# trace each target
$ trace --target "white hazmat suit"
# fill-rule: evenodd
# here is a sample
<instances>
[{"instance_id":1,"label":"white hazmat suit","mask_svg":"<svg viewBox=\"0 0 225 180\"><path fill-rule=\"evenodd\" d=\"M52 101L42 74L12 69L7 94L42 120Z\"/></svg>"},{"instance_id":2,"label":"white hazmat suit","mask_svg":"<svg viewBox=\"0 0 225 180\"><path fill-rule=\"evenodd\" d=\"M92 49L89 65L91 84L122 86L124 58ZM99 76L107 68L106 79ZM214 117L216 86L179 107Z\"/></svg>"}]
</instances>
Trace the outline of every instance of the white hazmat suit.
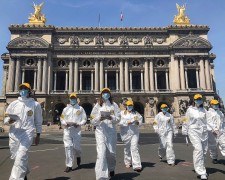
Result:
<instances>
[{"instance_id":1,"label":"white hazmat suit","mask_svg":"<svg viewBox=\"0 0 225 180\"><path fill-rule=\"evenodd\" d=\"M19 117L14 123L10 124L9 123L10 117L6 117L4 120L5 125L10 125L9 136L9 144L11 155L11 159L15 159L14 163L9 180L24 180L25 176L29 173L28 164L28 151L31 145L32 145L33 139L35 135L35 130L36 128L36 133L41 133L42 131L42 123L43 121L41 105L32 98L23 98L19 97L18 100L16 100L11 103L10 104L6 110L6 116L15 115Z\"/></svg>"},{"instance_id":2,"label":"white hazmat suit","mask_svg":"<svg viewBox=\"0 0 225 180\"><path fill-rule=\"evenodd\" d=\"M206 175L205 160L207 152L208 146L208 136L207 127L206 114L206 110L203 108L190 106L187 110L185 119L182 126L182 134L184 135L188 135L191 142L194 148L193 155L193 161L195 172L199 175Z\"/></svg>"},{"instance_id":3,"label":"white hazmat suit","mask_svg":"<svg viewBox=\"0 0 225 180\"><path fill-rule=\"evenodd\" d=\"M142 168L141 163L138 146L139 136L139 130L138 128L142 123L143 118L142 117L138 112L132 111L130 112L126 110L125 111L121 111L121 119L120 124L119 122L121 133L120 131L121 138L125 145L124 150L124 162L126 166L131 166L132 164L133 169L137 169L137 168L141 169ZM131 122L129 125L128 122Z\"/></svg>"},{"instance_id":4,"label":"white hazmat suit","mask_svg":"<svg viewBox=\"0 0 225 180\"><path fill-rule=\"evenodd\" d=\"M222 155L225 156L225 128L224 130L225 121L223 113L219 110L214 110L213 108L209 108L209 109L207 112L207 121L208 137L209 135L208 140L210 156L213 159L217 159L218 155L217 150L217 145L218 145Z\"/></svg>"},{"instance_id":5,"label":"white hazmat suit","mask_svg":"<svg viewBox=\"0 0 225 180\"><path fill-rule=\"evenodd\" d=\"M113 102L112 105L108 99L107 101L102 104L102 106L101 106L97 103L94 107L91 113L92 123L96 128L95 132L97 153L97 159L95 167L96 179L99 180L108 179L109 175L109 170L110 172L115 170L116 162L116 145L117 139L116 124L119 122L120 118L120 110L117 104ZM101 111L104 112L110 112L112 120L107 119L101 120Z\"/></svg>"},{"instance_id":6,"label":"white hazmat suit","mask_svg":"<svg viewBox=\"0 0 225 180\"><path fill-rule=\"evenodd\" d=\"M158 149L158 154L160 158L163 158L166 154L167 163L172 165L175 164L175 156L173 148L173 135L176 136L176 135L178 132L178 131L174 122L174 118L173 117L170 113L166 112L165 115L163 112L159 112L155 117L155 119L153 123L153 127L156 133L159 135L160 145Z\"/></svg>"},{"instance_id":7,"label":"white hazmat suit","mask_svg":"<svg viewBox=\"0 0 225 180\"><path fill-rule=\"evenodd\" d=\"M65 150L66 159L66 163L65 161L67 167L73 167L74 157L74 150L75 152L76 157L81 157L81 149L80 145L81 137L81 126L85 124L87 119L86 116L85 110L80 106L78 104L74 105L75 106L69 104L68 106L64 108L61 117L61 123L64 127L65 126L63 138ZM73 126L76 125L78 126Z\"/></svg>"}]
</instances>

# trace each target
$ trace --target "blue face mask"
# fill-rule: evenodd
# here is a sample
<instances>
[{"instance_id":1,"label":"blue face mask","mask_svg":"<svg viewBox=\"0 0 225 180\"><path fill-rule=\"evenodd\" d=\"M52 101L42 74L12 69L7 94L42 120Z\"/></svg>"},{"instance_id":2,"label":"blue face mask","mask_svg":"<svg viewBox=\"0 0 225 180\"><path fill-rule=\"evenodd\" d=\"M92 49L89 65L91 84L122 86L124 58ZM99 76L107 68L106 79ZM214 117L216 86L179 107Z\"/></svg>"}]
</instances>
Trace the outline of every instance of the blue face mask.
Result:
<instances>
[{"instance_id":1,"label":"blue face mask","mask_svg":"<svg viewBox=\"0 0 225 180\"><path fill-rule=\"evenodd\" d=\"M167 112L168 110L168 108L165 108L161 109L163 113Z\"/></svg>"},{"instance_id":2,"label":"blue face mask","mask_svg":"<svg viewBox=\"0 0 225 180\"><path fill-rule=\"evenodd\" d=\"M104 93L103 92L102 97L104 100L108 100L110 98L110 94L108 93Z\"/></svg>"},{"instance_id":3,"label":"blue face mask","mask_svg":"<svg viewBox=\"0 0 225 180\"><path fill-rule=\"evenodd\" d=\"M133 106L127 106L127 110L130 111L134 110L133 109Z\"/></svg>"},{"instance_id":4,"label":"blue face mask","mask_svg":"<svg viewBox=\"0 0 225 180\"><path fill-rule=\"evenodd\" d=\"M219 105L218 104L216 105L212 105L212 107L214 110L218 110L219 109Z\"/></svg>"},{"instance_id":5,"label":"blue face mask","mask_svg":"<svg viewBox=\"0 0 225 180\"><path fill-rule=\"evenodd\" d=\"M75 99L70 99L70 104L73 105L77 104L77 100Z\"/></svg>"},{"instance_id":6,"label":"blue face mask","mask_svg":"<svg viewBox=\"0 0 225 180\"><path fill-rule=\"evenodd\" d=\"M199 99L201 100L195 100L195 104L198 106L199 106L203 104L203 100Z\"/></svg>"},{"instance_id":7,"label":"blue face mask","mask_svg":"<svg viewBox=\"0 0 225 180\"><path fill-rule=\"evenodd\" d=\"M19 91L20 96L23 97L28 97L28 92L30 92L26 89L23 89Z\"/></svg>"}]
</instances>

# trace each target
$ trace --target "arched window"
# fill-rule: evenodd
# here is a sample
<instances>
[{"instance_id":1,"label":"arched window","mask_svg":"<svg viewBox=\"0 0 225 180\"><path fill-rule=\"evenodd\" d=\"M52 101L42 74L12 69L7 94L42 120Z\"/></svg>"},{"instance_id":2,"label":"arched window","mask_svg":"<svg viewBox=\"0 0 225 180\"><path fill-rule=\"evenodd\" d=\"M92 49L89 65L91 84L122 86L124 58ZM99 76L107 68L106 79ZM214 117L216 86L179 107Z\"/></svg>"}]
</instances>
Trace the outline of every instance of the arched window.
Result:
<instances>
[{"instance_id":1,"label":"arched window","mask_svg":"<svg viewBox=\"0 0 225 180\"><path fill-rule=\"evenodd\" d=\"M193 65L195 62L193 58L188 58L186 62L187 62L188 65Z\"/></svg>"},{"instance_id":2,"label":"arched window","mask_svg":"<svg viewBox=\"0 0 225 180\"><path fill-rule=\"evenodd\" d=\"M138 60L134 60L132 64L134 67L138 67L140 64Z\"/></svg>"},{"instance_id":3,"label":"arched window","mask_svg":"<svg viewBox=\"0 0 225 180\"><path fill-rule=\"evenodd\" d=\"M110 60L108 63L109 68L110 67L114 67L116 63L114 62L116 61Z\"/></svg>"},{"instance_id":4,"label":"arched window","mask_svg":"<svg viewBox=\"0 0 225 180\"><path fill-rule=\"evenodd\" d=\"M162 60L158 60L157 63L158 68L159 67L163 67L165 64L166 63Z\"/></svg>"},{"instance_id":5,"label":"arched window","mask_svg":"<svg viewBox=\"0 0 225 180\"><path fill-rule=\"evenodd\" d=\"M92 63L88 60L85 60L83 63L84 68L85 67L89 67L91 64Z\"/></svg>"},{"instance_id":6,"label":"arched window","mask_svg":"<svg viewBox=\"0 0 225 180\"><path fill-rule=\"evenodd\" d=\"M66 64L64 60L59 60L58 62L58 66L61 67L65 67Z\"/></svg>"},{"instance_id":7,"label":"arched window","mask_svg":"<svg viewBox=\"0 0 225 180\"><path fill-rule=\"evenodd\" d=\"M31 66L34 64L34 60L32 59L27 59L26 61L26 65Z\"/></svg>"}]
</instances>

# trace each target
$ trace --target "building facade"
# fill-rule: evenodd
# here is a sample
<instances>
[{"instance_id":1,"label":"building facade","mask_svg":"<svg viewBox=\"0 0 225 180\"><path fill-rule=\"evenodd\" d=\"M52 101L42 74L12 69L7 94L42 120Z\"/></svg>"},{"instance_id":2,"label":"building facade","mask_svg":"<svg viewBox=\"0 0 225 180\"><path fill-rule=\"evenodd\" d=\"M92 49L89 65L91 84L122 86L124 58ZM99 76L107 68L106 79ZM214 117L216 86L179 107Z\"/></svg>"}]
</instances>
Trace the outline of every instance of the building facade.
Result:
<instances>
[{"instance_id":1,"label":"building facade","mask_svg":"<svg viewBox=\"0 0 225 180\"><path fill-rule=\"evenodd\" d=\"M143 115L146 123L150 123L158 112L161 104L164 103L168 104L172 113L177 120L181 119L187 109L189 101L195 93L200 93L204 95L205 99L205 106L208 106L209 101L215 98L216 92L214 70L214 65L215 55L210 52L212 46L208 39L207 35L209 30L209 26L193 25L186 25L184 26L174 25L162 28L109 28L97 28L93 27L85 28L76 28L60 27L41 25L31 25L11 25L9 29L11 33L11 39L7 46L8 53L3 53L1 57L4 62L4 74L2 88L2 93L3 97L0 100L2 113L8 104L17 98L18 94L18 85L23 82L30 83L35 92L35 98L42 104L44 117L45 122L50 121L55 121L57 117L68 102L68 94L75 91L78 95L81 104L89 115L96 100L100 96L100 92L103 87L107 87L111 89L114 101L122 106L121 102L123 98L133 98L135 109Z\"/></svg>"}]
</instances>

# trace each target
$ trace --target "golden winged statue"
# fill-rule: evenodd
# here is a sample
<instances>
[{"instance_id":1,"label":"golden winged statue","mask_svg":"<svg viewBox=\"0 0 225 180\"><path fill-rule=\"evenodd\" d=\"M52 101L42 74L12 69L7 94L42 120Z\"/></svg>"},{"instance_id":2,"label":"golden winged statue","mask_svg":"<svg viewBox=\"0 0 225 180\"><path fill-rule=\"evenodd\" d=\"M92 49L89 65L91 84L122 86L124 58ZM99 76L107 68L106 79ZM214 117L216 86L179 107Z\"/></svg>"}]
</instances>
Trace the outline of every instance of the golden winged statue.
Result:
<instances>
[{"instance_id":1,"label":"golden winged statue","mask_svg":"<svg viewBox=\"0 0 225 180\"><path fill-rule=\"evenodd\" d=\"M190 18L189 20L188 16L185 15L186 5L180 6L176 3L177 11L178 9L178 13L177 17L175 14L174 21L173 19L174 24L179 25L186 25L190 24Z\"/></svg>"},{"instance_id":2,"label":"golden winged statue","mask_svg":"<svg viewBox=\"0 0 225 180\"><path fill-rule=\"evenodd\" d=\"M31 13L31 16L27 19L29 19L29 24L45 24L46 22L45 14L44 16L41 12L41 11L44 4L44 3L43 1L40 5L36 5L33 1L34 14Z\"/></svg>"}]
</instances>

